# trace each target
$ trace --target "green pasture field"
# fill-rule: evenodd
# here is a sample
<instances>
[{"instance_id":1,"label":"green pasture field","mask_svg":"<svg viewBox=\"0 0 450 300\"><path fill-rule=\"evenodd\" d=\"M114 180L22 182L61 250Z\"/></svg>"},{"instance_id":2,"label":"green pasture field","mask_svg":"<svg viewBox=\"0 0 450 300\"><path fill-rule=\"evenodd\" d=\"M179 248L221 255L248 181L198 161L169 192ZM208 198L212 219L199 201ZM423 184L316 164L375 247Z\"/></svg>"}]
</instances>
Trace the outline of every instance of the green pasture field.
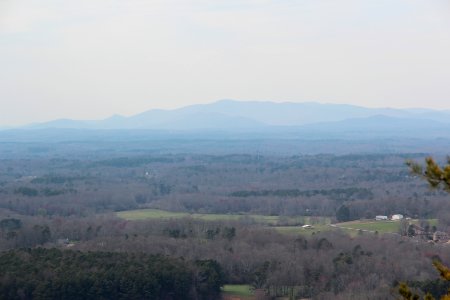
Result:
<instances>
[{"instance_id":1,"label":"green pasture field","mask_svg":"<svg viewBox=\"0 0 450 300\"><path fill-rule=\"evenodd\" d=\"M312 224L316 223L323 224L330 224L330 218L320 217L296 216L295 217L277 216L270 216L250 214L205 214L181 212L173 212L155 209L138 209L140 210L121 211L116 214L121 218L129 220L162 219L193 218L208 221L246 221L255 222L267 225L274 226L282 224L290 225L307 224ZM286 227L292 227L291 225Z\"/></svg>"},{"instance_id":2,"label":"green pasture field","mask_svg":"<svg viewBox=\"0 0 450 300\"><path fill-rule=\"evenodd\" d=\"M254 222L269 226L282 233L287 234L310 234L319 232L323 232L335 229L341 229L346 231L350 234L355 234L359 230L365 230L373 232L377 231L379 234L390 233L398 233L400 224L400 221L390 221L360 220L340 223L330 226L331 220L327 217L320 217L298 216L291 217L281 216L270 216L251 214L205 214L182 212L173 212L155 209L137 209L139 210L121 211L116 214L121 218L131 220L146 220L192 218L207 221L235 221ZM301 224L308 224L313 225L313 229L305 229L300 227ZM437 219L428 219L430 226L437 225ZM420 220L407 220L412 224L418 224Z\"/></svg>"},{"instance_id":3,"label":"green pasture field","mask_svg":"<svg viewBox=\"0 0 450 300\"><path fill-rule=\"evenodd\" d=\"M398 233L400 226L400 221L392 221L388 220L386 221L364 220L359 220L357 221L353 221L335 224L335 226L332 226L328 223L312 225L315 227L311 229L305 229L298 226L277 226L273 228L280 232L284 234L289 234L293 235L300 234L309 234L339 229L344 231L351 235L357 235L359 230L366 230L370 232L378 232L379 234L392 233ZM428 219L430 226L437 226L438 220L436 219ZM421 222L416 219L412 220L407 220L412 224L418 224Z\"/></svg>"},{"instance_id":4,"label":"green pasture field","mask_svg":"<svg viewBox=\"0 0 450 300\"><path fill-rule=\"evenodd\" d=\"M400 226L400 221L389 221L391 220L386 221L364 220L355 221L340 223L336 224L336 227L346 229L361 230L376 231L381 234L386 233L398 233ZM426 221L429 221L430 226L437 225L437 219L430 219ZM406 220L413 224L419 224L419 220L413 219L415 220Z\"/></svg>"},{"instance_id":5,"label":"green pasture field","mask_svg":"<svg viewBox=\"0 0 450 300\"><path fill-rule=\"evenodd\" d=\"M225 295L231 296L248 297L252 297L253 295L253 293L250 286L248 285L224 285L222 288L222 294Z\"/></svg>"}]
</instances>

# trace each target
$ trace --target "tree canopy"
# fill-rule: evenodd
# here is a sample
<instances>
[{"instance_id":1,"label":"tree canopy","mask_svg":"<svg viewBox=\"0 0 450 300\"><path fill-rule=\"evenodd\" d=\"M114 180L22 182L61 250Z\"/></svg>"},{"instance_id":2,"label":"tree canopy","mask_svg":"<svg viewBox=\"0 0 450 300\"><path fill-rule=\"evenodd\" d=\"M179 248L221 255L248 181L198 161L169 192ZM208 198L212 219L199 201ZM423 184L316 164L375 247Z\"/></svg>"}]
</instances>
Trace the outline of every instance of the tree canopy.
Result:
<instances>
[{"instance_id":1,"label":"tree canopy","mask_svg":"<svg viewBox=\"0 0 450 300\"><path fill-rule=\"evenodd\" d=\"M69 251L69 250L34 248L35 249L12 250L0 254L0 294L3 299L168 299L172 300L181 299L218 299L220 292L220 287L223 283L223 277L220 265L214 261L210 260L191 262L159 255L138 254L134 253L92 252Z\"/></svg>"}]
</instances>

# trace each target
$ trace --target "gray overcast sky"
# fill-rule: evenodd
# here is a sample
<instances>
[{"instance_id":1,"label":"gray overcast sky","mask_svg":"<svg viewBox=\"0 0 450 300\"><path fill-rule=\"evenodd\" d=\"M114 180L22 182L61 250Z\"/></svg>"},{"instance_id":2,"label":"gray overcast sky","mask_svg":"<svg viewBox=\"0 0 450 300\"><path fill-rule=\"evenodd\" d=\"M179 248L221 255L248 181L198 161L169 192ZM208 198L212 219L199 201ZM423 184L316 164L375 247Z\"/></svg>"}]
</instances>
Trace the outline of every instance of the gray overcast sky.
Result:
<instances>
[{"instance_id":1,"label":"gray overcast sky","mask_svg":"<svg viewBox=\"0 0 450 300\"><path fill-rule=\"evenodd\" d=\"M229 98L241 100L308 101L355 104L374 107L423 107L450 109L450 1L446 0L152 0L81 0L71 1L49 0L0 0L0 125L15 125L58 118L99 119L116 113L128 115L154 108L171 108Z\"/></svg>"}]
</instances>

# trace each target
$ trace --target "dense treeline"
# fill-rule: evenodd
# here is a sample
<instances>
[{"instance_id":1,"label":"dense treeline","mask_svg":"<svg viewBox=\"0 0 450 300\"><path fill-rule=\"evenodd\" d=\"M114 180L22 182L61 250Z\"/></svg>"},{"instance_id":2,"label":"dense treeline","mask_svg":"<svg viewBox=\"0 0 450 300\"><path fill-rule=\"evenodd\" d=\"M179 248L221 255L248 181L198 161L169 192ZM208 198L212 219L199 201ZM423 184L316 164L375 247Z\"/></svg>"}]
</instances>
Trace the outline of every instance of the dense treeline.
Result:
<instances>
[{"instance_id":1,"label":"dense treeline","mask_svg":"<svg viewBox=\"0 0 450 300\"><path fill-rule=\"evenodd\" d=\"M14 250L0 254L0 298L5 299L162 299L211 299L218 298L223 280L222 272L219 265L213 261L197 261L192 263L177 259L162 256L130 253L92 252L84 252L54 249L36 248L38 249Z\"/></svg>"},{"instance_id":2,"label":"dense treeline","mask_svg":"<svg viewBox=\"0 0 450 300\"><path fill-rule=\"evenodd\" d=\"M438 279L438 274L431 264L432 258L439 257L445 262L450 262L450 254L446 245L434 245L420 241L394 235L378 235L370 233L360 233L353 238L344 232L317 232L309 236L302 234L286 235L258 225L235 222L209 222L190 219L142 221L126 221L111 217L74 218L70 219L60 218L56 219L34 218L20 220L15 218L3 219L0 223L3 227L3 237L0 242L4 249L8 248L42 246L86 252L92 251L122 253L129 255L135 252L137 260L143 252L149 255L163 255L175 258L183 258L183 262L216 261L220 266L210 265L218 270L217 275L223 274L222 282L241 284L249 284L256 288L264 289L273 296L286 296L292 294L298 297L321 299L359 299L364 295L364 299L390 299L391 294L395 292L399 281L409 281L412 286L424 292L443 293L445 287ZM14 236L7 233L15 232Z\"/></svg>"},{"instance_id":3,"label":"dense treeline","mask_svg":"<svg viewBox=\"0 0 450 300\"><path fill-rule=\"evenodd\" d=\"M218 230L213 224L198 231L187 222L179 222L165 225L173 230L178 229L197 233L174 237L162 228L151 235L129 234L120 238L104 237L76 244L74 248L85 251L89 249L114 251L157 253L194 260L199 258L217 260L223 268L228 283L250 284L255 288L263 288L272 296L286 296L292 294L299 298L328 299L390 299L396 288L399 281L434 281L438 279L438 274L431 264L432 258L439 257L446 262L450 261L449 253L446 246L432 245L394 236L378 236L371 234L363 234L353 238L344 233L331 232L314 234L310 237L297 235L289 236L255 226L236 226L235 236L229 238L222 234L218 234L211 238L206 238L209 230ZM438 285L427 285L425 283L416 285L425 292L430 288L438 288L438 292L445 293ZM221 232L225 228L219 227Z\"/></svg>"},{"instance_id":4,"label":"dense treeline","mask_svg":"<svg viewBox=\"0 0 450 300\"><path fill-rule=\"evenodd\" d=\"M429 191L424 183L412 179L405 165L406 158L422 156L403 154L394 155L385 154L281 156L269 156L244 154L222 155L180 154L135 155L114 157L111 153L110 157L92 155L84 158L59 158L35 157L31 159L15 158L3 160L0 166L0 207L25 215L60 216L85 216L99 213L140 208L159 208L167 210L207 213L250 213L270 215L303 215L335 217L342 204L349 208L349 219L372 218L376 215L387 215L399 213L415 218L441 218L444 225L450 222L445 213L450 206L445 194Z\"/></svg>"},{"instance_id":5,"label":"dense treeline","mask_svg":"<svg viewBox=\"0 0 450 300\"><path fill-rule=\"evenodd\" d=\"M359 232L355 237L337 230L327 232L303 231L288 235L260 225L248 218L226 222L201 221L193 219L129 221L118 218L113 212L139 208L158 208L174 211L209 213L229 213L292 216L308 216L310 221L322 218L344 221L398 213L415 218L439 218L438 230L446 231L450 226L450 202L446 194L430 191L424 183L411 177L405 164L407 158L421 159L425 154L290 155L300 148L281 149L283 142L262 154L255 150L240 152L245 142L218 142L190 141L185 147L214 146L215 152L181 151L176 143L158 141L158 150L146 148L146 144L119 144L101 149L94 143L63 143L45 147L38 143L27 150L16 145L0 144L0 227L0 298L12 299L49 298L118 299L122 298L199 299L217 299L220 285L224 283L247 284L267 292L271 297L282 296L319 299L390 299L396 294L398 281L406 281L420 293L430 292L437 297L448 287L438 280L438 274L431 264L432 259L438 257L448 264L450 257L447 245L429 244L425 239ZM218 145L230 146L231 150L218 151ZM41 249L17 250L17 248L45 247ZM316 143L317 153L324 149Z\"/></svg>"},{"instance_id":6,"label":"dense treeline","mask_svg":"<svg viewBox=\"0 0 450 300\"><path fill-rule=\"evenodd\" d=\"M362 188L345 188L347 189L313 190L304 190L304 191L296 189L286 190L269 190L247 191L238 191L231 193L231 196L236 197L261 197L265 196L288 197L297 197L301 196L310 197L318 195L327 196L334 200L351 201L357 199L365 200L369 200L373 198L373 194L370 190Z\"/></svg>"}]
</instances>

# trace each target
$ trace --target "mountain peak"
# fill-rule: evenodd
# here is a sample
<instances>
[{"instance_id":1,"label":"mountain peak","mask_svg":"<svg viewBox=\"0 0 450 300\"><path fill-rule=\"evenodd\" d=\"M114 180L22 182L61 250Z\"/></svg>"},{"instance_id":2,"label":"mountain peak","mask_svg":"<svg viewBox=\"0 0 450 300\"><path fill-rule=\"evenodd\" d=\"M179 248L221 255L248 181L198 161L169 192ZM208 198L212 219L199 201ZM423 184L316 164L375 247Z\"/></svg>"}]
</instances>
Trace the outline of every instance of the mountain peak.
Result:
<instances>
[{"instance_id":1,"label":"mountain peak","mask_svg":"<svg viewBox=\"0 0 450 300\"><path fill-rule=\"evenodd\" d=\"M193 105L171 110L154 109L129 117L114 115L103 120L93 121L82 121L62 119L32 126L34 128L66 128L111 129L177 129L182 130L195 128L214 129L219 128L223 129L230 128L265 128L269 126L301 126L311 124L334 122L357 119L372 121L380 120L384 118L399 118L436 121L450 124L450 112L418 109L369 108L346 104L331 104L312 102L297 103L293 102L247 101L239 101L231 99L222 99L212 103Z\"/></svg>"}]
</instances>

